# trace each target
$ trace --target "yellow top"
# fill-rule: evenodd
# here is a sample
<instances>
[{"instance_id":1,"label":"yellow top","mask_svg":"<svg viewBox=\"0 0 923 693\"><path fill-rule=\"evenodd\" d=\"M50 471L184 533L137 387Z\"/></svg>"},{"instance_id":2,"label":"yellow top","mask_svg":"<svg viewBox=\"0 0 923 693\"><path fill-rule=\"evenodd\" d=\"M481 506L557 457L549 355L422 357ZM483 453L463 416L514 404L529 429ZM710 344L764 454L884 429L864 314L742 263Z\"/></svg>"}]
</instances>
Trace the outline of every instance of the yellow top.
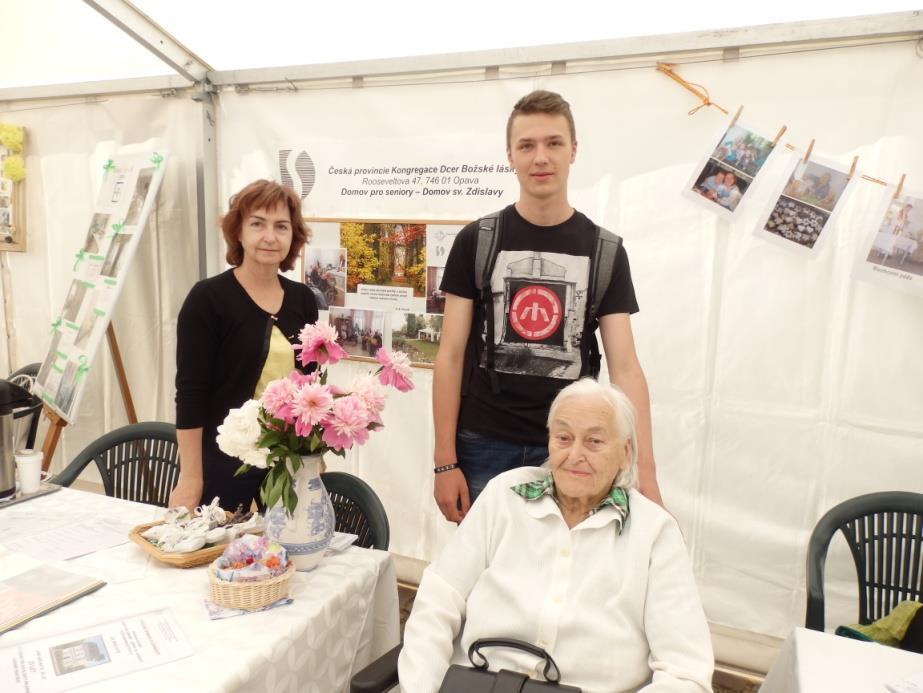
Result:
<instances>
[{"instance_id":1,"label":"yellow top","mask_svg":"<svg viewBox=\"0 0 923 693\"><path fill-rule=\"evenodd\" d=\"M272 381L286 376L294 369L294 354L293 347L278 327L274 325L271 329L269 350L259 379L254 391L253 398L259 400L266 386Z\"/></svg>"}]
</instances>

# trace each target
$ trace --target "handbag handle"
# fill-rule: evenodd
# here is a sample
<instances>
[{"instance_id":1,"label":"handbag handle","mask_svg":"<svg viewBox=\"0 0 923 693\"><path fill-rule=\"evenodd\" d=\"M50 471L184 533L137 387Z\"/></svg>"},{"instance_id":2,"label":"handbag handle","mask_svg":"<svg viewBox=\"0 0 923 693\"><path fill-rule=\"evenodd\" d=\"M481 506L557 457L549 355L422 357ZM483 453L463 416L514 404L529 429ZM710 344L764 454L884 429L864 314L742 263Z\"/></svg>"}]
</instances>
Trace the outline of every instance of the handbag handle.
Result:
<instances>
[{"instance_id":1,"label":"handbag handle","mask_svg":"<svg viewBox=\"0 0 923 693\"><path fill-rule=\"evenodd\" d=\"M488 669L488 662L485 656L480 652L480 648L493 647L504 647L521 650L545 660L543 675L547 682L560 683L560 671L550 654L542 648L520 640L509 638L476 639L469 648L468 653L469 660L476 669ZM476 657L482 661L475 661Z\"/></svg>"}]
</instances>

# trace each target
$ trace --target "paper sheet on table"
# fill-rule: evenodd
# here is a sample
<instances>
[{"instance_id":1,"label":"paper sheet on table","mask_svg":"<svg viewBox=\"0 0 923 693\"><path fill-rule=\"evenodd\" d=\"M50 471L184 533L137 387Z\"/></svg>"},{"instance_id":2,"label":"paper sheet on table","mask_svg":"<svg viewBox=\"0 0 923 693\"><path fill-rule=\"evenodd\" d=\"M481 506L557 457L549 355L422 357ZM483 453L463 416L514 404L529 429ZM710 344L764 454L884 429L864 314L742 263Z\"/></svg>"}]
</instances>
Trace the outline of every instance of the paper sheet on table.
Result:
<instances>
[{"instance_id":1,"label":"paper sheet on table","mask_svg":"<svg viewBox=\"0 0 923 693\"><path fill-rule=\"evenodd\" d=\"M2 543L7 549L19 551L48 562L70 559L98 551L127 542L131 526L111 519L95 518L81 522L48 530L22 538L6 538Z\"/></svg>"},{"instance_id":2,"label":"paper sheet on table","mask_svg":"<svg viewBox=\"0 0 923 693\"><path fill-rule=\"evenodd\" d=\"M900 681L886 684L886 688L889 693L923 693L923 671L920 671Z\"/></svg>"},{"instance_id":3,"label":"paper sheet on table","mask_svg":"<svg viewBox=\"0 0 923 693\"><path fill-rule=\"evenodd\" d=\"M0 648L0 681L4 682L4 693L51 693L72 689L173 661L191 655L192 649L181 630L173 613L168 608L129 616L116 620Z\"/></svg>"},{"instance_id":4,"label":"paper sheet on table","mask_svg":"<svg viewBox=\"0 0 923 693\"><path fill-rule=\"evenodd\" d=\"M358 539L357 535L347 533L335 532L332 540L325 553L325 555L329 555L343 551L354 543Z\"/></svg>"}]
</instances>

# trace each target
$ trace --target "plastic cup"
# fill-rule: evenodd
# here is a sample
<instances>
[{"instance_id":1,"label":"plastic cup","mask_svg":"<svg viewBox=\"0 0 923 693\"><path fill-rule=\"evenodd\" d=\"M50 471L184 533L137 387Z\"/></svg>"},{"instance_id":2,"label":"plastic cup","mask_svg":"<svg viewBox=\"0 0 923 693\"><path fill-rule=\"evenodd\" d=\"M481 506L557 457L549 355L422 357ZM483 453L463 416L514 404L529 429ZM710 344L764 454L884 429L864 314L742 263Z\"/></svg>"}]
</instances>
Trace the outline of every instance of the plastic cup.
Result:
<instances>
[{"instance_id":1,"label":"plastic cup","mask_svg":"<svg viewBox=\"0 0 923 693\"><path fill-rule=\"evenodd\" d=\"M24 494L34 493L40 490L43 455L41 451L27 449L18 451L14 455L15 463L18 471L20 486L20 492Z\"/></svg>"}]
</instances>

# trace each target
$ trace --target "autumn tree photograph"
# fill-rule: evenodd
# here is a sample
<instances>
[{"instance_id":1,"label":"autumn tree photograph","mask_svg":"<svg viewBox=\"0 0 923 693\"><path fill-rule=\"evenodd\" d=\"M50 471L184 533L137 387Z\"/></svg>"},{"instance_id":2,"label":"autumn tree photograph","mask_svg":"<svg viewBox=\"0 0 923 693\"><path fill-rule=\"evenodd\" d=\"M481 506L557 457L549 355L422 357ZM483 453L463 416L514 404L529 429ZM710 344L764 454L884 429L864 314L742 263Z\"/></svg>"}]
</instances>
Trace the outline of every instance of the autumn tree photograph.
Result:
<instances>
[{"instance_id":1,"label":"autumn tree photograph","mask_svg":"<svg viewBox=\"0 0 923 693\"><path fill-rule=\"evenodd\" d=\"M347 252L348 261L347 272L347 292L356 293L359 284L366 284L412 288L414 297L424 297L426 276L425 253L426 225L417 223L391 223L341 222L340 227L340 242Z\"/></svg>"}]
</instances>

